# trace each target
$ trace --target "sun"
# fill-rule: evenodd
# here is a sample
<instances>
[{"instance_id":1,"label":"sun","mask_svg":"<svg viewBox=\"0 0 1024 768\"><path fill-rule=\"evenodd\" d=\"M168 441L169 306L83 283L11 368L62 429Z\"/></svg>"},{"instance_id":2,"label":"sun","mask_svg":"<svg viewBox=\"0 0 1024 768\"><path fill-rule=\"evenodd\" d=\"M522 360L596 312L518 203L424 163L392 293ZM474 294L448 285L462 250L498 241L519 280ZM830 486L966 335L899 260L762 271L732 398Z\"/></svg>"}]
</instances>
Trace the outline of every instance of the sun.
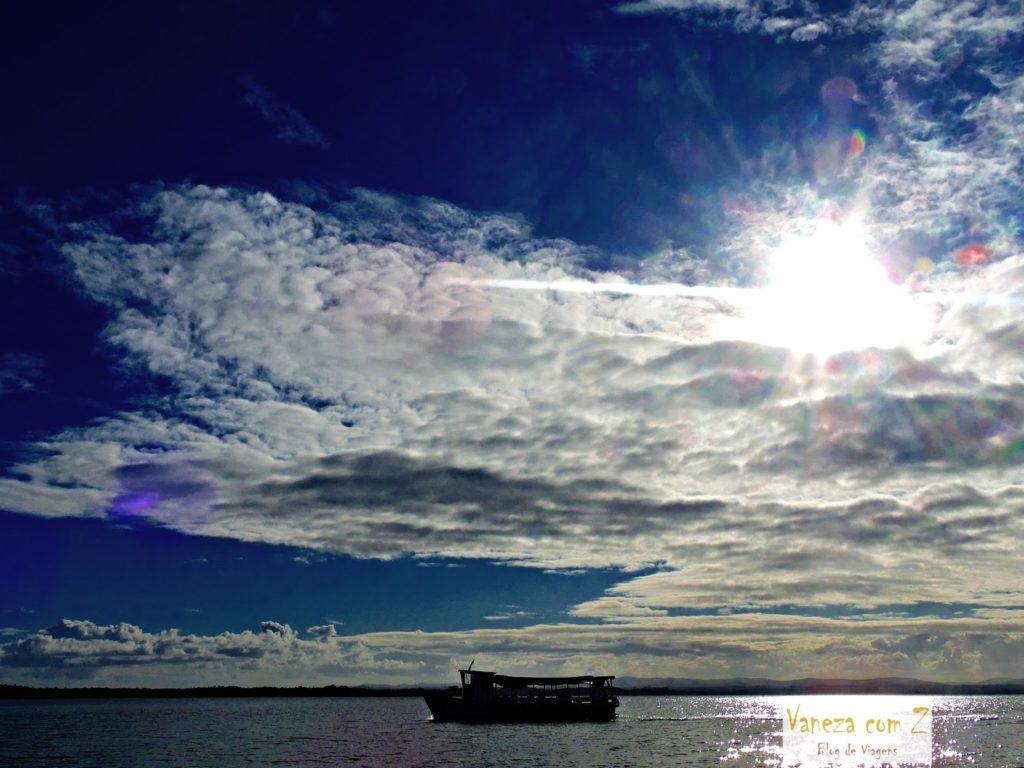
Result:
<instances>
[{"instance_id":1,"label":"sun","mask_svg":"<svg viewBox=\"0 0 1024 768\"><path fill-rule=\"evenodd\" d=\"M825 217L815 220L804 233L787 237L773 253L768 266L768 283L762 288L751 292L743 308L742 336L766 345L787 347L797 351L825 355L856 349L910 347L922 340L927 328L928 317L902 286L894 283L869 248L869 241L861 218L852 215L841 222Z\"/></svg>"}]
</instances>

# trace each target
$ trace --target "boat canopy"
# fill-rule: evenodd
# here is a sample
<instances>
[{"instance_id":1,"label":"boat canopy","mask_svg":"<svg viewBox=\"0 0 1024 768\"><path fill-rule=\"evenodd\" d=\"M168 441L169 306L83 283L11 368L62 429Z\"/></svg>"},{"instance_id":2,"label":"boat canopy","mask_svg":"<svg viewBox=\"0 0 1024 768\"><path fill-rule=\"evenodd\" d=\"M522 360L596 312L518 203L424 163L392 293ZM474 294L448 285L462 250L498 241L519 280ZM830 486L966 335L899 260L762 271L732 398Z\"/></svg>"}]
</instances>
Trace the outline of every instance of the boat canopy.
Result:
<instances>
[{"instance_id":1,"label":"boat canopy","mask_svg":"<svg viewBox=\"0 0 1024 768\"><path fill-rule=\"evenodd\" d=\"M614 676L600 676L590 675L566 677L539 677L531 676L527 677L502 675L491 672L460 670L461 673L468 673L480 678L491 678L494 684L503 687L516 688L537 685L546 685L550 686L591 684L599 687L614 679Z\"/></svg>"}]
</instances>

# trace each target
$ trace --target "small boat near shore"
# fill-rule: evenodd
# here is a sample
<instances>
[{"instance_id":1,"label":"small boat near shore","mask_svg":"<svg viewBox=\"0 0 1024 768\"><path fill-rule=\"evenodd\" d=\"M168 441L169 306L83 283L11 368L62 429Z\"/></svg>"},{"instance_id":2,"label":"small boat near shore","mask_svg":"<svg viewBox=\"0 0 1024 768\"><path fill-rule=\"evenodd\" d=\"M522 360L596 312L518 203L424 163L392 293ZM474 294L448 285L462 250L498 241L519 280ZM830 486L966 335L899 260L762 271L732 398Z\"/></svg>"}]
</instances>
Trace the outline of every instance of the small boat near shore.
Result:
<instances>
[{"instance_id":1,"label":"small boat near shore","mask_svg":"<svg viewBox=\"0 0 1024 768\"><path fill-rule=\"evenodd\" d=\"M619 703L610 684L615 676L531 677L502 675L492 672L472 671L472 663L469 669L460 670L461 690L454 686L449 691L425 694L424 698L435 722L496 723L534 723L596 721L613 720Z\"/></svg>"}]
</instances>

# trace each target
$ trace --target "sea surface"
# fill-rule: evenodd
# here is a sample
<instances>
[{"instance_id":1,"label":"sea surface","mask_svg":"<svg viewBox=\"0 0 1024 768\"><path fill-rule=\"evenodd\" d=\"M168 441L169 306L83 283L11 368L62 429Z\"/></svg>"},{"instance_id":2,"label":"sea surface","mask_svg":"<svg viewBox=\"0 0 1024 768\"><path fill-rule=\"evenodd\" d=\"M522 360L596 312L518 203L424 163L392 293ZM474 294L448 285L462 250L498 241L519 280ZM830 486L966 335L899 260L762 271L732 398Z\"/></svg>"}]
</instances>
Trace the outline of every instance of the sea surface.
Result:
<instances>
[{"instance_id":1,"label":"sea surface","mask_svg":"<svg viewBox=\"0 0 1024 768\"><path fill-rule=\"evenodd\" d=\"M600 724L516 725L467 725L431 722L424 702L418 698L317 698L0 701L0 766L15 768L34 766L91 766L107 768L158 766L372 766L419 767L552 766L575 768L670 766L720 767L785 766L782 744L784 699L778 697L707 696L701 697L622 697L617 720ZM1024 767L1024 696L965 696L933 698L933 766Z\"/></svg>"}]
</instances>

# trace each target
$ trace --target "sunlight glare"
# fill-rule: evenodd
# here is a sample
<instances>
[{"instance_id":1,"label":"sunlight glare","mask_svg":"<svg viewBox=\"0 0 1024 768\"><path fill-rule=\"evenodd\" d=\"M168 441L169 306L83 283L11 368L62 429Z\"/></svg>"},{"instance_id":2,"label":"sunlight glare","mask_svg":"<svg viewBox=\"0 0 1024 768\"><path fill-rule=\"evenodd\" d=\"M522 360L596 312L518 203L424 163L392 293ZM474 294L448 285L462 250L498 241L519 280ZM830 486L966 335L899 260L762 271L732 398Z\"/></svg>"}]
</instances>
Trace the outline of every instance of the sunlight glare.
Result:
<instances>
[{"instance_id":1,"label":"sunlight glare","mask_svg":"<svg viewBox=\"0 0 1024 768\"><path fill-rule=\"evenodd\" d=\"M760 343L823 355L868 347L887 348L911 346L922 340L927 328L927 314L902 287L892 282L881 265L869 251L867 234L860 219L851 215L842 224L825 217L817 220L809 234L789 236L774 253L769 268L769 283L747 302L744 323L747 336Z\"/></svg>"}]
</instances>

